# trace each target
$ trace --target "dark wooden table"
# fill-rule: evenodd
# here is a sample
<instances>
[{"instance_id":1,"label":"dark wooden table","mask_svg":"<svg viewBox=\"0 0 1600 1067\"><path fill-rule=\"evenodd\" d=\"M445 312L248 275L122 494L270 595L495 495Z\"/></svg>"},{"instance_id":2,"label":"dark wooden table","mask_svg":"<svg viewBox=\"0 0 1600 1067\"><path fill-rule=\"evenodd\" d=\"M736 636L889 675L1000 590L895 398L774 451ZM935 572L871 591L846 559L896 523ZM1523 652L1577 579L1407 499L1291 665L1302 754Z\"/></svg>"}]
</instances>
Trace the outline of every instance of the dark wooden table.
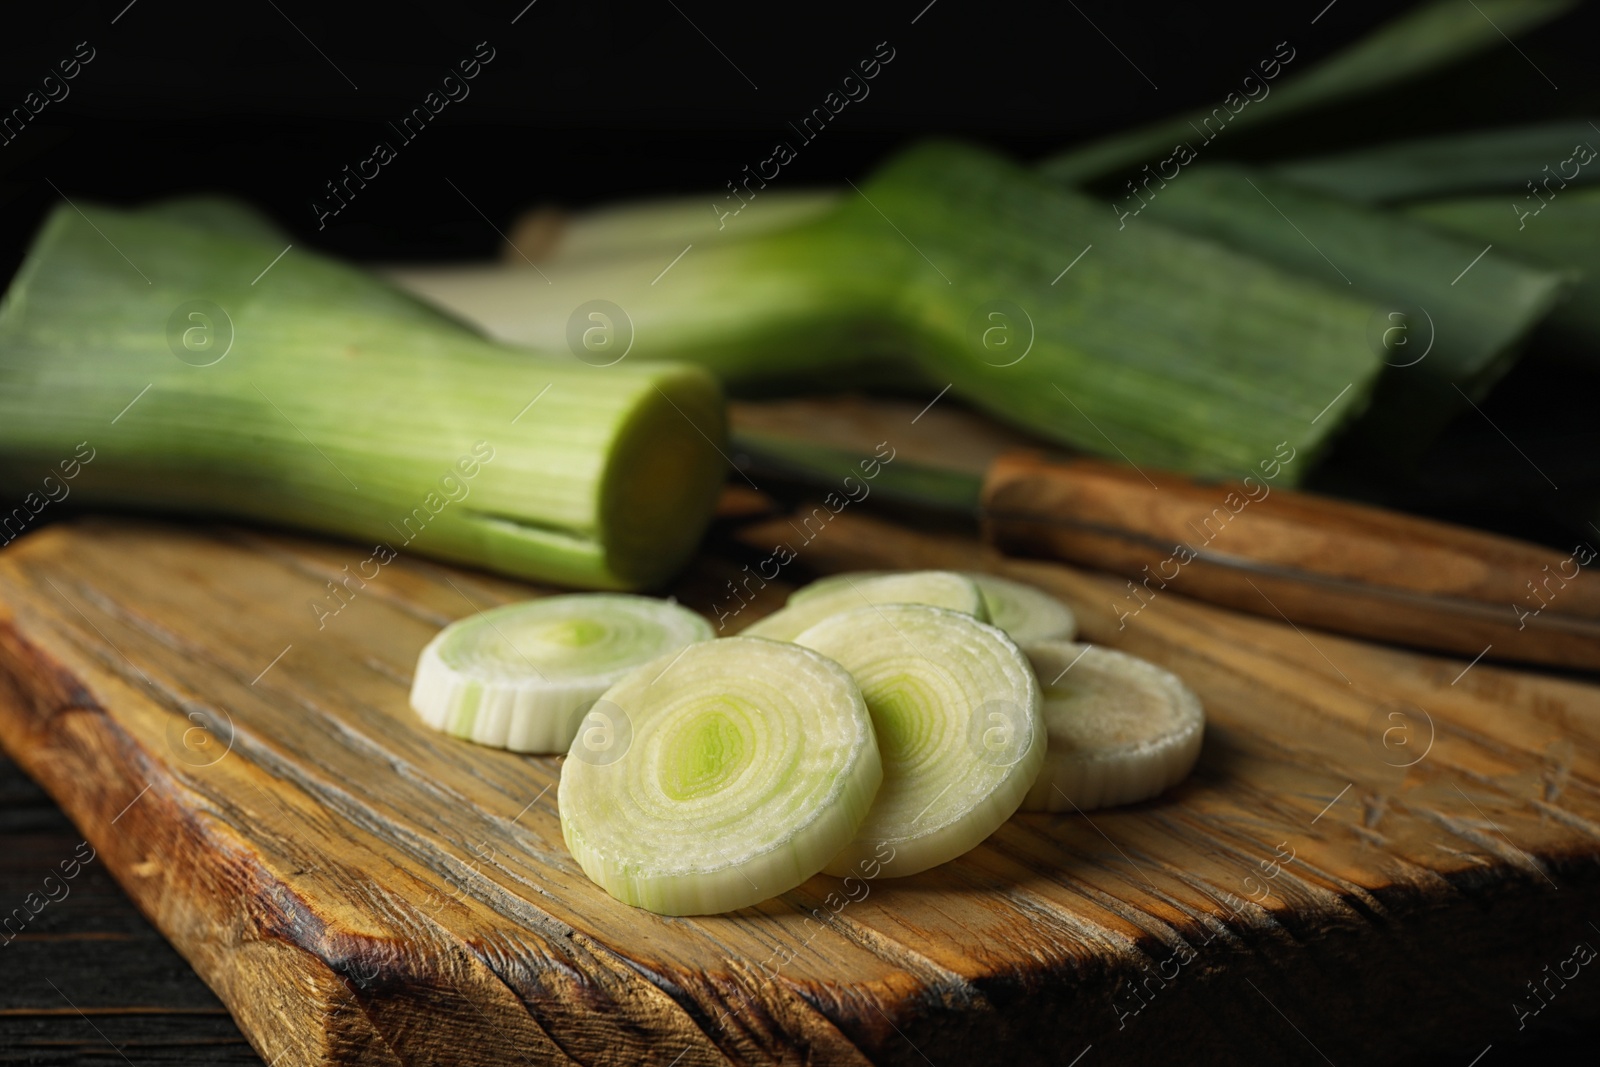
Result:
<instances>
[{"instance_id":1,"label":"dark wooden table","mask_svg":"<svg viewBox=\"0 0 1600 1067\"><path fill-rule=\"evenodd\" d=\"M57 896L28 921L25 932L0 947L0 1064L261 1064L224 1007L159 933L148 924L101 865L90 862L70 882L44 880L73 857L82 840L68 820L44 792L0 754L0 916L11 914L32 893Z\"/></svg>"}]
</instances>

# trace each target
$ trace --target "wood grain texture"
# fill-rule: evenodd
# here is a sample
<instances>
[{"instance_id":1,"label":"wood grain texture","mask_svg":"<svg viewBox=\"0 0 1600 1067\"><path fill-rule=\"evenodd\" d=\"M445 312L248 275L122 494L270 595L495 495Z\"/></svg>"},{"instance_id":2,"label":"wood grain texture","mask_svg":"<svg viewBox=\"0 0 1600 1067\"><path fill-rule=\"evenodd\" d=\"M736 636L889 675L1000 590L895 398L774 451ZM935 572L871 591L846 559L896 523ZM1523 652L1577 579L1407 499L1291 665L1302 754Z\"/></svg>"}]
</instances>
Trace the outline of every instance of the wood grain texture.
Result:
<instances>
[{"instance_id":1,"label":"wood grain texture","mask_svg":"<svg viewBox=\"0 0 1600 1067\"><path fill-rule=\"evenodd\" d=\"M1569 554L1495 535L1346 501L1274 487L1269 477L1213 484L1096 460L1057 460L1035 452L1011 452L994 461L983 488L985 535L1005 550L1077 562L1122 574L1152 593L1168 585L1213 603L1360 636L1473 656L1492 644L1494 657L1600 671L1600 580L1584 568L1597 558L1593 545L1580 544ZM1262 469L1274 474L1286 464L1271 458Z\"/></svg>"},{"instance_id":2,"label":"wood grain texture","mask_svg":"<svg viewBox=\"0 0 1600 1067\"><path fill-rule=\"evenodd\" d=\"M1176 669L1204 698L1212 721L1197 774L1163 799L1117 811L1017 818L962 860L909 879L847 886L827 877L732 916L670 920L623 907L588 882L563 849L553 801L558 759L517 757L438 738L415 722L404 699L413 657L440 624L531 591L530 587L412 560L388 565L319 630L309 602L368 555L363 548L255 533L97 520L42 530L0 553L0 743L62 803L122 885L216 991L265 1060L279 1064L522 1063L1065 1063L1091 1045L1093 1062L1140 1063L1181 1053L1190 1062L1395 1062L1425 1051L1504 1045L1555 1020L1600 1016L1600 976L1583 973L1521 1032L1511 1006L1545 964L1558 965L1600 916L1600 690L1583 683L1388 650L1161 596L1120 630L1110 604L1121 584L1056 565L1005 561L967 539L920 536L845 513L807 544L789 520L757 521L739 533L753 559L787 538L814 569L961 563L1037 581L1074 603L1088 635ZM742 558L703 558L676 592L708 613ZM741 624L776 606L786 588L775 581L737 618Z\"/></svg>"}]
</instances>

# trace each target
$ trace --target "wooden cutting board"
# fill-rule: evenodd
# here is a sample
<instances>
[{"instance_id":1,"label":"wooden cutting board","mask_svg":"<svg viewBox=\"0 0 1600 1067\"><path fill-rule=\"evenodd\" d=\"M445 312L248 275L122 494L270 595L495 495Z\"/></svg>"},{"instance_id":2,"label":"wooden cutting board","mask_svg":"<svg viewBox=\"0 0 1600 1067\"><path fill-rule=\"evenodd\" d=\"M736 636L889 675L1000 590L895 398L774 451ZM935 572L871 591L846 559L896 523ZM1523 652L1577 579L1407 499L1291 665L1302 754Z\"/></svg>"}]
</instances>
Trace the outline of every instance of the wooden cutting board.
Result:
<instances>
[{"instance_id":1,"label":"wooden cutting board","mask_svg":"<svg viewBox=\"0 0 1600 1067\"><path fill-rule=\"evenodd\" d=\"M1600 1016L1600 973L1562 980L1578 942L1600 943L1600 690L1582 682L1394 651L1211 608L1165 592L1118 630L1119 582L1048 564L1003 561L968 539L916 534L847 511L820 523L758 518L723 536L677 588L682 600L713 615L731 610L725 583L786 541L812 569L959 564L1037 581L1076 606L1087 638L1142 654L1177 671L1202 694L1211 723L1195 775L1161 800L1103 813L1019 816L967 857L912 878L844 883L823 876L763 905L718 918L666 919L619 905L586 880L563 848L554 801L559 759L518 757L438 737L420 726L405 703L413 658L441 624L534 588L421 561L400 559L335 601L329 583L363 570L363 547L233 529L91 519L52 527L0 551L0 743L61 803L126 890L222 997L266 1062L292 1064L809 1064L1409 1062L1422 1055L1472 1056L1563 1020ZM774 581L732 619L741 626L778 604L787 587Z\"/></svg>"}]
</instances>

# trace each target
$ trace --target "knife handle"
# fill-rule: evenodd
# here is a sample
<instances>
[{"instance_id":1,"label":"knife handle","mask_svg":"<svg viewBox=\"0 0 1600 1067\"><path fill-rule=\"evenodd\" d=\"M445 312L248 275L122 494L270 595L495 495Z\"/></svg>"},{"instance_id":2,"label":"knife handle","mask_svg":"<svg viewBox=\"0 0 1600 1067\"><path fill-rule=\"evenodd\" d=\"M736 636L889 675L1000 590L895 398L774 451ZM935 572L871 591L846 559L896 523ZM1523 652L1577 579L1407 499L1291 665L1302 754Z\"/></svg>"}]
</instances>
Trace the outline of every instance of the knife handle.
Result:
<instances>
[{"instance_id":1,"label":"knife handle","mask_svg":"<svg viewBox=\"0 0 1600 1067\"><path fill-rule=\"evenodd\" d=\"M1600 670L1600 581L1592 573L1598 557L1593 543L1579 543L1571 554L1417 517L1282 488L1265 476L1211 483L1089 459L1060 460L1021 450L999 456L986 475L980 511L986 536L1004 551L1070 560L1121 574L1130 580L1117 606L1125 624L1166 591L1348 634L1455 653Z\"/></svg>"}]
</instances>

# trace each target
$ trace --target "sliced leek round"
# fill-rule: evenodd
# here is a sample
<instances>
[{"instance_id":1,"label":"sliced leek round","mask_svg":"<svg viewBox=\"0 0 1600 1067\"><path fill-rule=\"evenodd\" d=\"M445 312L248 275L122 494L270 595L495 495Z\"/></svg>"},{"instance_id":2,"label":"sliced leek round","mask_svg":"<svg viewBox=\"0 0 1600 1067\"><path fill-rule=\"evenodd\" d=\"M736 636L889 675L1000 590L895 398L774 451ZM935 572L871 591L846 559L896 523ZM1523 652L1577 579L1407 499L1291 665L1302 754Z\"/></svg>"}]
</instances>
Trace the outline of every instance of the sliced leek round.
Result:
<instances>
[{"instance_id":1,"label":"sliced leek round","mask_svg":"<svg viewBox=\"0 0 1600 1067\"><path fill-rule=\"evenodd\" d=\"M981 590L969 577L950 571L912 571L858 576L847 574L835 576L824 589L798 599L792 597L785 607L744 629L743 635L790 641L812 626L833 615L865 606L893 603L911 603L932 605L967 614L987 622L988 617Z\"/></svg>"},{"instance_id":2,"label":"sliced leek round","mask_svg":"<svg viewBox=\"0 0 1600 1067\"><path fill-rule=\"evenodd\" d=\"M1071 639L1076 633L1076 619L1071 609L1054 597L1029 584L981 572L958 572L977 584L989 622L1003 630L1019 645L1054 639ZM822 597L836 595L851 582L859 584L894 572L874 571L854 571L826 576L795 591L786 602L790 606L805 604Z\"/></svg>"},{"instance_id":3,"label":"sliced leek round","mask_svg":"<svg viewBox=\"0 0 1600 1067\"><path fill-rule=\"evenodd\" d=\"M1023 809L1049 811L1086 810L1152 798L1184 778L1191 770L1200 752L1205 718L1199 698L1174 674L1143 659L1099 646L1052 640L1026 647L1043 692L1043 716L1049 739L1044 768L1022 805Z\"/></svg>"},{"instance_id":4,"label":"sliced leek round","mask_svg":"<svg viewBox=\"0 0 1600 1067\"><path fill-rule=\"evenodd\" d=\"M527 753L566 752L578 730L582 709L630 671L642 664L714 636L708 621L671 601L623 594L571 594L505 605L462 619L446 627L421 651L409 700L421 718L435 729L482 744Z\"/></svg>"},{"instance_id":5,"label":"sliced leek round","mask_svg":"<svg viewBox=\"0 0 1600 1067\"><path fill-rule=\"evenodd\" d=\"M874 570L860 570L840 572L825 576L797 589L788 598L787 605L795 605L802 604L824 594L835 593L841 588L848 588L849 582L859 583L897 572Z\"/></svg>"},{"instance_id":6,"label":"sliced leek round","mask_svg":"<svg viewBox=\"0 0 1600 1067\"><path fill-rule=\"evenodd\" d=\"M970 572L966 575L977 584L982 594L991 623L1003 630L1020 645L1055 639L1069 640L1076 635L1077 624L1074 612L1059 600L1033 585L986 573Z\"/></svg>"},{"instance_id":7,"label":"sliced leek round","mask_svg":"<svg viewBox=\"0 0 1600 1067\"><path fill-rule=\"evenodd\" d=\"M965 613L919 604L883 604L833 615L798 636L798 642L840 662L856 679L871 715L883 763L883 784L856 838L827 865L827 874L849 874L861 863L877 859L888 877L908 876L954 858L976 846L1013 814L1037 776L1044 757L1045 739L1038 684L1025 656L1003 632Z\"/></svg>"},{"instance_id":8,"label":"sliced leek round","mask_svg":"<svg viewBox=\"0 0 1600 1067\"><path fill-rule=\"evenodd\" d=\"M592 708L563 765L557 796L562 829L569 850L589 877L623 903L670 915L709 914L742 908L786 891L811 877L855 838L883 776L876 739L860 692L847 670L820 653L792 644L742 636L692 645L680 654L648 665L614 685Z\"/></svg>"}]
</instances>

